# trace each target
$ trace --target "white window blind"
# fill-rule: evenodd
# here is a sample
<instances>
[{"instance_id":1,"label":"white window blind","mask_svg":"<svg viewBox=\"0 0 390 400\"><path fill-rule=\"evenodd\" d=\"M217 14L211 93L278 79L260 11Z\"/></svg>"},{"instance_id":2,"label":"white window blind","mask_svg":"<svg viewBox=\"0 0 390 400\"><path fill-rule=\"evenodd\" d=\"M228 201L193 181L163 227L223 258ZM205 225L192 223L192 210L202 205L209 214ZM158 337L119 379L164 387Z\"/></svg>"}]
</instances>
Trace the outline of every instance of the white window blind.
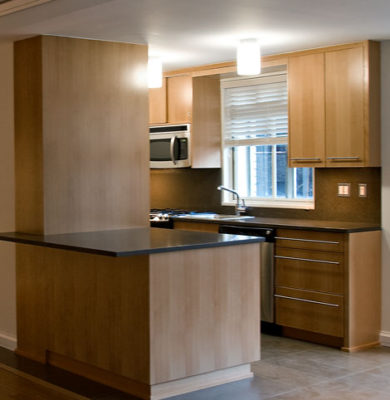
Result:
<instances>
[{"instance_id":1,"label":"white window blind","mask_svg":"<svg viewBox=\"0 0 390 400\"><path fill-rule=\"evenodd\" d=\"M287 93L287 83L286 74L248 79L237 81L223 81L222 84L224 98L223 103L224 144L229 146L234 146L265 143L286 143L288 132Z\"/></svg>"},{"instance_id":2,"label":"white window blind","mask_svg":"<svg viewBox=\"0 0 390 400\"><path fill-rule=\"evenodd\" d=\"M287 70L278 71L251 78L237 78L221 80L222 109L223 151L223 184L236 190L249 206L301 208L314 208L313 191L313 170L308 168L288 168L288 103ZM226 192L223 196L223 205L233 204L234 200L230 194Z\"/></svg>"}]
</instances>

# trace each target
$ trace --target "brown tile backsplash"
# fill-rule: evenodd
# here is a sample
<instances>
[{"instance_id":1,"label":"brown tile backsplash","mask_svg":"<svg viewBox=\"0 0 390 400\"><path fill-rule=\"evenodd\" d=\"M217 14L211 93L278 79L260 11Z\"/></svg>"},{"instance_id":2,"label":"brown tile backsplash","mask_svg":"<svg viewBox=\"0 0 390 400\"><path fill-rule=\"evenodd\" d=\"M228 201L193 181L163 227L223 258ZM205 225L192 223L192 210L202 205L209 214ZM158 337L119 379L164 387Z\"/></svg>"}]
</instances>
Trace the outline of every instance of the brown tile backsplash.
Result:
<instances>
[{"instance_id":1,"label":"brown tile backsplash","mask_svg":"<svg viewBox=\"0 0 390 400\"><path fill-rule=\"evenodd\" d=\"M380 223L381 215L381 168L318 168L315 172L315 210L303 210L268 208L251 208L249 214L261 217L287 218L350 221ZM221 207L220 202L220 193L216 188L221 182L221 169L167 169L167 170L151 170L151 208L179 208L202 211L207 210L226 213L233 213L233 207ZM337 183L351 183L351 197L337 197ZM358 183L367 183L367 198L358 197Z\"/></svg>"}]
</instances>

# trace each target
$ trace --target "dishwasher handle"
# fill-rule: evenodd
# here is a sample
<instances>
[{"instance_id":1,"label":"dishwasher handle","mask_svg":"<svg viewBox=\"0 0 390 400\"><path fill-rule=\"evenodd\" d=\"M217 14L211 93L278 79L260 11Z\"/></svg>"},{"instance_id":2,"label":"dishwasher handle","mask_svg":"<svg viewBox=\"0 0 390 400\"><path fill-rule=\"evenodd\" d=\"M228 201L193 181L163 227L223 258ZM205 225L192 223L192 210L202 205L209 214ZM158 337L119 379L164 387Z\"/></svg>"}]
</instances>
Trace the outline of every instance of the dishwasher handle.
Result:
<instances>
[{"instance_id":1,"label":"dishwasher handle","mask_svg":"<svg viewBox=\"0 0 390 400\"><path fill-rule=\"evenodd\" d=\"M252 236L259 237L264 237L266 242L275 242L275 229L272 228L262 227L245 226L239 225L220 225L218 232L221 233L236 235Z\"/></svg>"}]
</instances>

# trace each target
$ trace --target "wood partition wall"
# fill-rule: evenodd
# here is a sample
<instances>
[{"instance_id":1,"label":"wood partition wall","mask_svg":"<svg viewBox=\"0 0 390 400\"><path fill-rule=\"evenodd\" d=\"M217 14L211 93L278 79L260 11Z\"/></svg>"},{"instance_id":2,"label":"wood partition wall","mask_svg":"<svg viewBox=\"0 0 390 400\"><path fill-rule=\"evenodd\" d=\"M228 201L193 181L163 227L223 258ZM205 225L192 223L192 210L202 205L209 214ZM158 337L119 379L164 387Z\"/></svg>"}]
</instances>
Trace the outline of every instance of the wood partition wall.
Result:
<instances>
[{"instance_id":1,"label":"wood partition wall","mask_svg":"<svg viewBox=\"0 0 390 400\"><path fill-rule=\"evenodd\" d=\"M148 225L149 197L148 130L148 95L146 82L147 46L49 36L40 36L15 42L15 107L16 195L16 231L50 234L125 228Z\"/></svg>"}]
</instances>

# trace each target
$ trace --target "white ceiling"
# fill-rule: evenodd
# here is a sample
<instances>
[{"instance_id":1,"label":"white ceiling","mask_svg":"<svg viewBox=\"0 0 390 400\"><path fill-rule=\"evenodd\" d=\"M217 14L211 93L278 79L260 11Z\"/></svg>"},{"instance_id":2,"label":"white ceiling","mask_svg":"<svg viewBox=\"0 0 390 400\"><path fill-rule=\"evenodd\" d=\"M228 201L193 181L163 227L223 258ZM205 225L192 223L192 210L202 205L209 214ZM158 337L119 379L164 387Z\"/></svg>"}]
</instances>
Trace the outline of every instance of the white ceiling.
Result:
<instances>
[{"instance_id":1,"label":"white ceiling","mask_svg":"<svg viewBox=\"0 0 390 400\"><path fill-rule=\"evenodd\" d=\"M137 43L149 43L151 55L162 55L165 70L197 65L233 60L235 56L235 45L240 38L257 37L261 41L263 54L270 54L366 39L390 40L390 0L54 0L43 5L5 16L0 17L0 40L13 40L37 34L48 34Z\"/></svg>"}]
</instances>

